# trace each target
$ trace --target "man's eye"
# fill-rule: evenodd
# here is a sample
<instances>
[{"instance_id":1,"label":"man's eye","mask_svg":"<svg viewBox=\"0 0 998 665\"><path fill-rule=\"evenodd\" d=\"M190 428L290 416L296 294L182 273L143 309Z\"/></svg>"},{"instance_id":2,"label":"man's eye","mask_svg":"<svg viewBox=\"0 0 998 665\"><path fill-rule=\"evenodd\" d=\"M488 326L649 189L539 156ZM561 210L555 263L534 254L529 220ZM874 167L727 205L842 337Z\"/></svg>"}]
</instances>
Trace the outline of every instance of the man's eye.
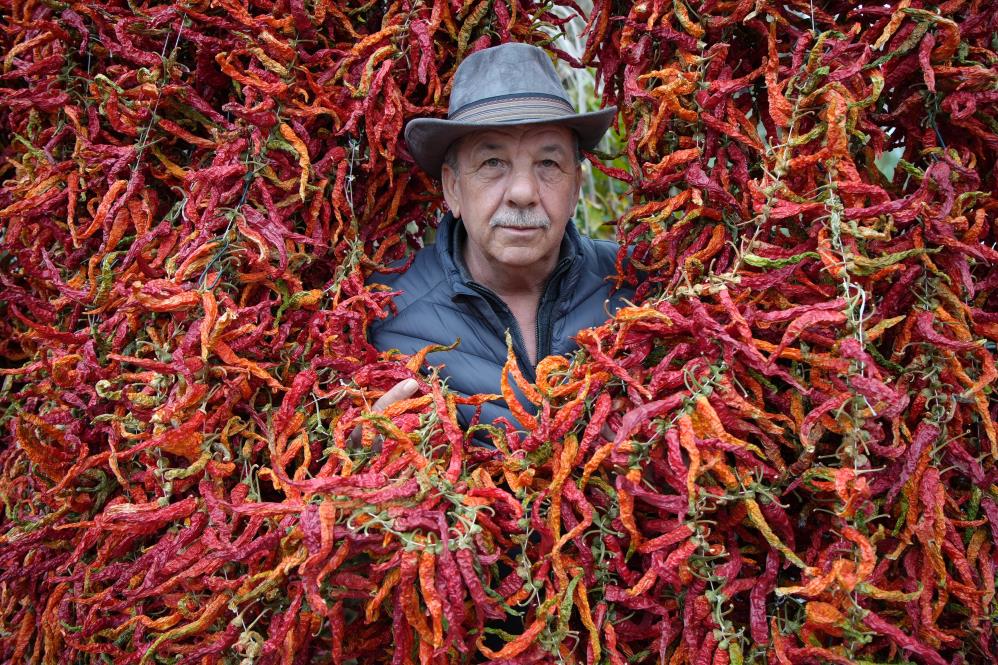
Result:
<instances>
[{"instance_id":1,"label":"man's eye","mask_svg":"<svg viewBox=\"0 0 998 665\"><path fill-rule=\"evenodd\" d=\"M546 159L541 161L540 165L545 168L559 168L560 166L558 162L552 159Z\"/></svg>"},{"instance_id":2,"label":"man's eye","mask_svg":"<svg viewBox=\"0 0 998 665\"><path fill-rule=\"evenodd\" d=\"M502 164L501 160L497 158L489 158L483 162L482 166L488 168L499 168Z\"/></svg>"}]
</instances>

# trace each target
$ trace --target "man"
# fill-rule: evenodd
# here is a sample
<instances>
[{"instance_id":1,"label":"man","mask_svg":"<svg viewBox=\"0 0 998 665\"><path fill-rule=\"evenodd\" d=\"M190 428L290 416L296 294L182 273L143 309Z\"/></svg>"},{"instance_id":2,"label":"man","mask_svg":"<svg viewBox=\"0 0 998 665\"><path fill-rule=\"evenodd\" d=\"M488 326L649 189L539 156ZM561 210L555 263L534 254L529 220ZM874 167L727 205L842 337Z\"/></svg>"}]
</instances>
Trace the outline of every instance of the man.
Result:
<instances>
[{"instance_id":1,"label":"man","mask_svg":"<svg viewBox=\"0 0 998 665\"><path fill-rule=\"evenodd\" d=\"M436 243L419 251L408 271L398 275L376 275L373 280L401 293L395 299L397 314L372 326L371 341L378 349L397 349L411 355L429 344L449 345L460 339L456 349L429 355L428 362L445 366L442 373L451 388L462 394L499 393L501 371L507 356L505 337L509 330L520 369L532 380L537 360L551 354L566 354L577 348L572 338L580 329L602 323L629 292L612 293L607 277L615 273L616 244L582 237L570 222L581 188L581 149L593 149L615 118L615 107L591 113L576 113L547 54L538 47L512 43L479 51L464 59L455 74L447 119L419 118L407 123L405 139L418 165L441 181L448 210L438 229ZM412 395L418 386L412 380L401 382L377 401L376 410ZM483 405L482 423L504 416L517 423L502 402Z\"/></svg>"}]
</instances>

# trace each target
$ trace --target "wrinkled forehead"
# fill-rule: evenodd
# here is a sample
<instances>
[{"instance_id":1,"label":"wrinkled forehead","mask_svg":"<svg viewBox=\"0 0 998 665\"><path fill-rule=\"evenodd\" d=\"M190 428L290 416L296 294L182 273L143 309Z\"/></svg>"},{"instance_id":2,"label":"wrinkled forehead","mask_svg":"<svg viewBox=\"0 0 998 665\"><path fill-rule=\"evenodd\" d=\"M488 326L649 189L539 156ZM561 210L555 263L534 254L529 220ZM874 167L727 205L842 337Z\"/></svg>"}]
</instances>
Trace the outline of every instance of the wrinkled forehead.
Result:
<instances>
[{"instance_id":1,"label":"wrinkled forehead","mask_svg":"<svg viewBox=\"0 0 998 665\"><path fill-rule=\"evenodd\" d=\"M575 140L572 130L560 125L542 124L538 125L521 125L498 128L486 128L466 135L460 139L456 147L460 155L482 150L520 150L550 152L565 152L571 154L575 144Z\"/></svg>"}]
</instances>

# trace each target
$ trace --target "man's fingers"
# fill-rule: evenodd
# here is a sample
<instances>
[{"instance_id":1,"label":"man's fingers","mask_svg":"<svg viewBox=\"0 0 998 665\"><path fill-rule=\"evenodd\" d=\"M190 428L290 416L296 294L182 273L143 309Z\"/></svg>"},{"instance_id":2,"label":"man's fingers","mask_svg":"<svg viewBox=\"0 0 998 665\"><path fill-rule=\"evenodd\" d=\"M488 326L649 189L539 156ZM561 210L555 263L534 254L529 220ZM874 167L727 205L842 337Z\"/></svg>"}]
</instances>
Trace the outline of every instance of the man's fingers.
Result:
<instances>
[{"instance_id":1,"label":"man's fingers","mask_svg":"<svg viewBox=\"0 0 998 665\"><path fill-rule=\"evenodd\" d=\"M615 441L615 432L610 428L608 424L604 423L601 429L600 435L604 439L609 442Z\"/></svg>"},{"instance_id":2,"label":"man's fingers","mask_svg":"<svg viewBox=\"0 0 998 665\"><path fill-rule=\"evenodd\" d=\"M377 412L381 412L389 406L397 402L412 396L418 391L418 384L416 380L412 379L407 379L398 383L390 389L377 400L372 407L372 411Z\"/></svg>"},{"instance_id":3,"label":"man's fingers","mask_svg":"<svg viewBox=\"0 0 998 665\"><path fill-rule=\"evenodd\" d=\"M373 405L371 411L378 413L382 412L388 407L397 402L412 396L418 391L418 382L413 379L407 379L398 383L381 396ZM350 435L352 445L357 446L361 444L362 430L361 425L357 425ZM375 443L375 449L380 450L380 436Z\"/></svg>"}]
</instances>

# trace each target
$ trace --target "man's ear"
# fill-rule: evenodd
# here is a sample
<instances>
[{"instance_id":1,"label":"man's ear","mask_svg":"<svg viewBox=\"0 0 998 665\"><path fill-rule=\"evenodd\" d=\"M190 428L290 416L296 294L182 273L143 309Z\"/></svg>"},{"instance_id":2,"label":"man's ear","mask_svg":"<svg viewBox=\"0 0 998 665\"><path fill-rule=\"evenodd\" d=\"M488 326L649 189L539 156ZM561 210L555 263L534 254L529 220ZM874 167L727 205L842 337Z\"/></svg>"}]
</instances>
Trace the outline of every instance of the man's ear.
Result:
<instances>
[{"instance_id":1,"label":"man's ear","mask_svg":"<svg viewBox=\"0 0 998 665\"><path fill-rule=\"evenodd\" d=\"M583 179L583 175L581 163L577 163L575 167L576 170L575 175L577 181L577 185L574 192L575 200L571 208L573 215L580 201Z\"/></svg>"},{"instance_id":2,"label":"man's ear","mask_svg":"<svg viewBox=\"0 0 998 665\"><path fill-rule=\"evenodd\" d=\"M441 169L441 179L443 192L445 200L452 214L456 218L460 218L460 203L459 186L457 180L457 175L451 166L445 163Z\"/></svg>"}]
</instances>

